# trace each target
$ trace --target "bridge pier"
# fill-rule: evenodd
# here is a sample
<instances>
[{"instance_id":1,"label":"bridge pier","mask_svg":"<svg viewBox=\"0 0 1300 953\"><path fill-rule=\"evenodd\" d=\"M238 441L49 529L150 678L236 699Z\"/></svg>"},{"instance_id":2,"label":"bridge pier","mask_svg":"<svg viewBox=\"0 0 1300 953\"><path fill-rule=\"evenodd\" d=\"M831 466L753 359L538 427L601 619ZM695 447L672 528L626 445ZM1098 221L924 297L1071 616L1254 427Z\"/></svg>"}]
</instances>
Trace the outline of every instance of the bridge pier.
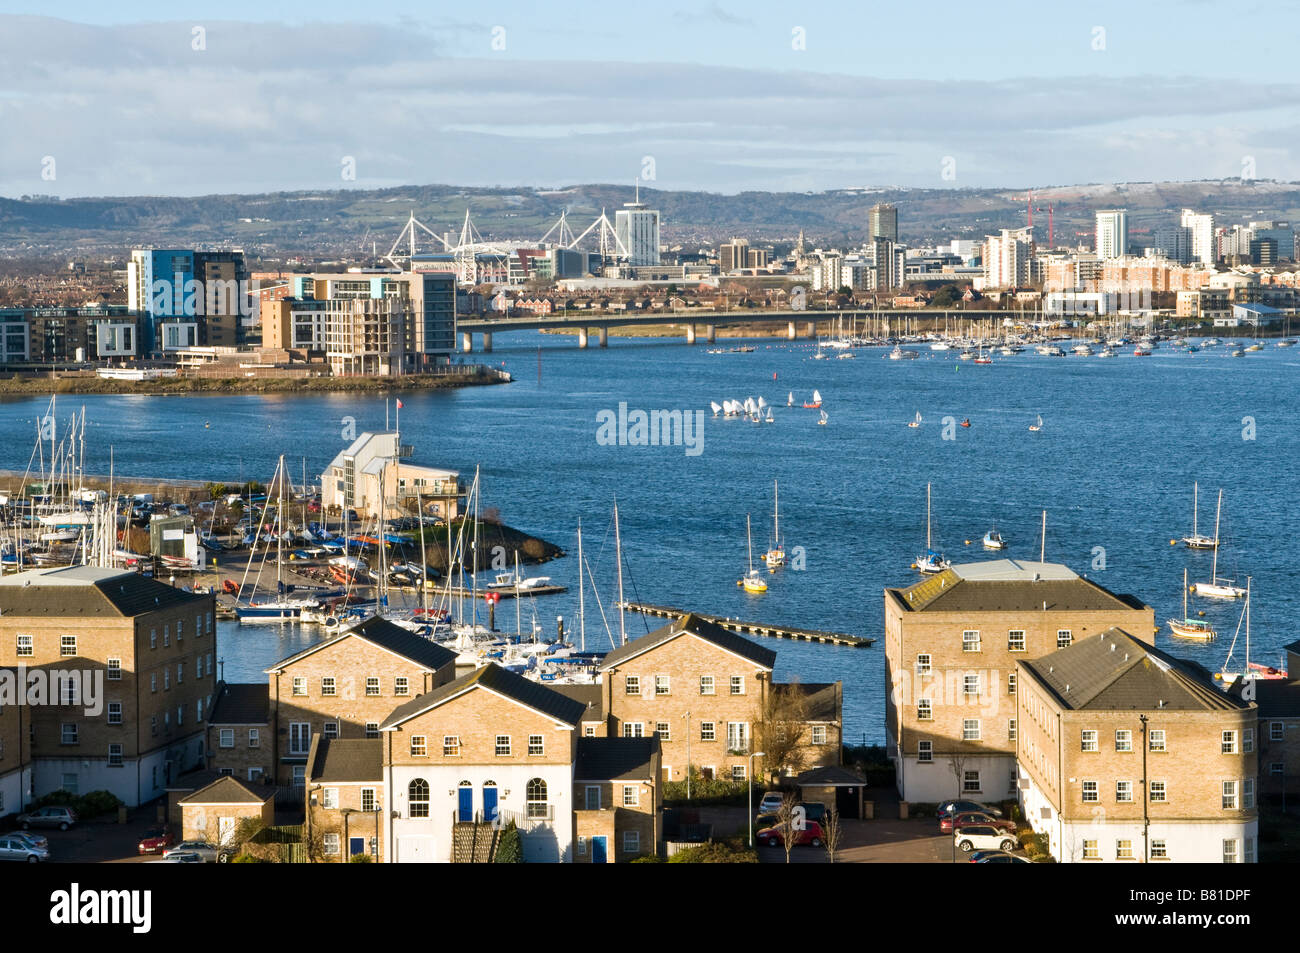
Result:
<instances>
[{"instance_id":1,"label":"bridge pier","mask_svg":"<svg viewBox=\"0 0 1300 953\"><path fill-rule=\"evenodd\" d=\"M711 324L706 326L706 342L710 344L714 344L716 340L716 326Z\"/></svg>"},{"instance_id":2,"label":"bridge pier","mask_svg":"<svg viewBox=\"0 0 1300 953\"><path fill-rule=\"evenodd\" d=\"M577 328L578 338L578 349L586 349L588 346L588 331L586 327Z\"/></svg>"},{"instance_id":3,"label":"bridge pier","mask_svg":"<svg viewBox=\"0 0 1300 953\"><path fill-rule=\"evenodd\" d=\"M694 323L688 323L686 326L686 343L693 346L696 342L696 327Z\"/></svg>"},{"instance_id":4,"label":"bridge pier","mask_svg":"<svg viewBox=\"0 0 1300 953\"><path fill-rule=\"evenodd\" d=\"M609 331L608 326L601 326L599 329L599 348L608 348L608 333Z\"/></svg>"},{"instance_id":5,"label":"bridge pier","mask_svg":"<svg viewBox=\"0 0 1300 953\"><path fill-rule=\"evenodd\" d=\"M493 335L489 332L483 332L482 337L483 351L486 353L490 353L493 348Z\"/></svg>"},{"instance_id":6,"label":"bridge pier","mask_svg":"<svg viewBox=\"0 0 1300 953\"><path fill-rule=\"evenodd\" d=\"M468 353L472 352L472 333L467 331L462 333L462 346L461 348L464 353Z\"/></svg>"},{"instance_id":7,"label":"bridge pier","mask_svg":"<svg viewBox=\"0 0 1300 953\"><path fill-rule=\"evenodd\" d=\"M797 339L797 330L795 321L792 320L788 322L787 329L787 339L792 341Z\"/></svg>"},{"instance_id":8,"label":"bridge pier","mask_svg":"<svg viewBox=\"0 0 1300 953\"><path fill-rule=\"evenodd\" d=\"M807 322L806 336L809 338L815 338L817 335L817 325L815 320Z\"/></svg>"}]
</instances>

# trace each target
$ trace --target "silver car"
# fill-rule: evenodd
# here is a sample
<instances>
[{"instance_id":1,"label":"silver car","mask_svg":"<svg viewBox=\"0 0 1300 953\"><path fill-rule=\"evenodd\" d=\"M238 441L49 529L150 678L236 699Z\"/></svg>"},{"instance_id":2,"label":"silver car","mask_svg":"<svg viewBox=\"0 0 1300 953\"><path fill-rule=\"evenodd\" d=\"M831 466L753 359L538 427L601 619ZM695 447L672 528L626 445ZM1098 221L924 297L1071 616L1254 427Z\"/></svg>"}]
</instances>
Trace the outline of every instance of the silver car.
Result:
<instances>
[{"instance_id":1,"label":"silver car","mask_svg":"<svg viewBox=\"0 0 1300 953\"><path fill-rule=\"evenodd\" d=\"M175 854L197 854L203 863L225 863L229 861L231 854L229 850L205 841L185 841L163 852L163 859L168 859Z\"/></svg>"},{"instance_id":2,"label":"silver car","mask_svg":"<svg viewBox=\"0 0 1300 953\"><path fill-rule=\"evenodd\" d=\"M49 851L31 846L24 840L8 835L0 836L0 861L15 861L33 863L43 862L49 859Z\"/></svg>"},{"instance_id":3,"label":"silver car","mask_svg":"<svg viewBox=\"0 0 1300 953\"><path fill-rule=\"evenodd\" d=\"M11 839L17 839L23 841L30 846L36 849L48 851L48 839L42 836L23 831L10 831L6 836Z\"/></svg>"},{"instance_id":4,"label":"silver car","mask_svg":"<svg viewBox=\"0 0 1300 953\"><path fill-rule=\"evenodd\" d=\"M18 816L17 823L25 830L31 827L52 827L65 831L77 823L77 815L71 808L59 806L47 806Z\"/></svg>"}]
</instances>

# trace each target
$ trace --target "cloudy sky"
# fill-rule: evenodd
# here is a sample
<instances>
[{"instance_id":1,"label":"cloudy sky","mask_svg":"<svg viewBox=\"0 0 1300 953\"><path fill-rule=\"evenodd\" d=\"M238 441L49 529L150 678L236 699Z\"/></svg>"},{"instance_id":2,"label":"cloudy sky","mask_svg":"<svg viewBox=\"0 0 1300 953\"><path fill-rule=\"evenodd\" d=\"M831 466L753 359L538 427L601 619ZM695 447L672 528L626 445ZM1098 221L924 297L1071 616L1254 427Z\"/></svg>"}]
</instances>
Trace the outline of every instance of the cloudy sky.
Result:
<instances>
[{"instance_id":1,"label":"cloudy sky","mask_svg":"<svg viewBox=\"0 0 1300 953\"><path fill-rule=\"evenodd\" d=\"M1056 184L1234 177L1300 179L1300 87L1288 68L1300 15L1291 5L1246 2L1232 7L1194 0L1061 3L792 3L751 0L571 3L286 2L248 2L147 4L62 0L53 19L48 3L0 0L0 195L197 194L437 183L524 186L633 181L640 173L660 188L811 190L878 185L1039 187Z\"/></svg>"}]
</instances>

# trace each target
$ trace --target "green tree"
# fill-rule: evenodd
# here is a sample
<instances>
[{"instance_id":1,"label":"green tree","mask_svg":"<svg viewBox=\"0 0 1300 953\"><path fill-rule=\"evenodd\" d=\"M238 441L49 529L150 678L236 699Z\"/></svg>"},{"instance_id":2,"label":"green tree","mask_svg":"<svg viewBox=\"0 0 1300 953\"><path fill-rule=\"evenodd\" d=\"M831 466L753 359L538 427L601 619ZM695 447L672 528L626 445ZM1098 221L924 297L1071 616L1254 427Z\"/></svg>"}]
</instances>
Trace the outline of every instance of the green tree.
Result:
<instances>
[{"instance_id":1,"label":"green tree","mask_svg":"<svg viewBox=\"0 0 1300 953\"><path fill-rule=\"evenodd\" d=\"M509 863L516 864L524 862L521 836L513 819L507 825L503 831L497 848L494 863Z\"/></svg>"}]
</instances>

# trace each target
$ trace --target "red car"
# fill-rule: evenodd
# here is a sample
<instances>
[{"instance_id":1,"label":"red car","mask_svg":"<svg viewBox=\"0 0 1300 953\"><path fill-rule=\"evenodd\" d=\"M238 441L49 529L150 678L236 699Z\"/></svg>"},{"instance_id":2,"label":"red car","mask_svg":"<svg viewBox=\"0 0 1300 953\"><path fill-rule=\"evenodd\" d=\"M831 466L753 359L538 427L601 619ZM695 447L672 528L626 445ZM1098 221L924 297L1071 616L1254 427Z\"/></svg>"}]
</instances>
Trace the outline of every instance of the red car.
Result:
<instances>
[{"instance_id":1,"label":"red car","mask_svg":"<svg viewBox=\"0 0 1300 953\"><path fill-rule=\"evenodd\" d=\"M175 844L174 837L169 828L158 828L147 831L138 844L138 854L146 854L161 853Z\"/></svg>"},{"instance_id":2,"label":"red car","mask_svg":"<svg viewBox=\"0 0 1300 953\"><path fill-rule=\"evenodd\" d=\"M1015 822L1001 818L997 818L983 812L963 812L956 815L956 824L957 828L974 825L991 826L1003 831L1014 834L1016 830ZM953 815L942 815L939 820L939 832L943 834L952 834L954 821Z\"/></svg>"},{"instance_id":3,"label":"red car","mask_svg":"<svg viewBox=\"0 0 1300 953\"><path fill-rule=\"evenodd\" d=\"M815 821L806 821L804 829L800 831L795 846L804 845L819 847L823 842L823 833L819 823ZM769 827L756 833L756 838L759 846L783 846L783 837L779 827Z\"/></svg>"}]
</instances>

